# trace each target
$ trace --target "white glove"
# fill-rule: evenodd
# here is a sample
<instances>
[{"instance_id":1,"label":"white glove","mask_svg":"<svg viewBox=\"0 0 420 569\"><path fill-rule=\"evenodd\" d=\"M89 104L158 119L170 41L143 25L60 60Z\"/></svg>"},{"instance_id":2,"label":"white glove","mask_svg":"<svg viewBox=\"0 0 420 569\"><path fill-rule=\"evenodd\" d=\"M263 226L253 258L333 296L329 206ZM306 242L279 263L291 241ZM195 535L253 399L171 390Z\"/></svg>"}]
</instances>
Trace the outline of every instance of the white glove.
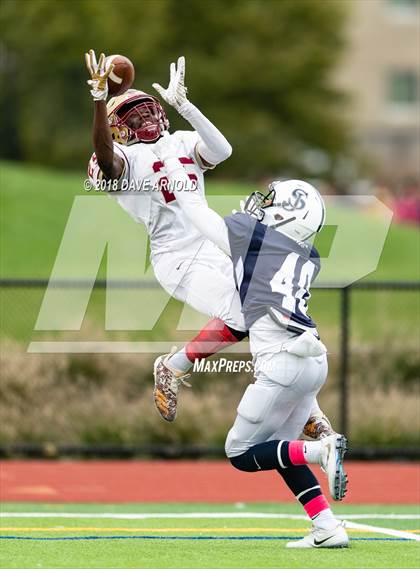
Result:
<instances>
[{"instance_id":1,"label":"white glove","mask_svg":"<svg viewBox=\"0 0 420 569\"><path fill-rule=\"evenodd\" d=\"M232 214L240 213L244 213L245 211L245 206L246 200L240 200L240 209L239 211L235 209L232 210Z\"/></svg>"},{"instance_id":2,"label":"white glove","mask_svg":"<svg viewBox=\"0 0 420 569\"><path fill-rule=\"evenodd\" d=\"M213 167L229 157L232 151L230 144L218 129L187 99L187 89L184 84L185 76L185 58L182 56L178 58L177 66L172 62L170 66L170 81L167 89L162 88L160 84L154 83L153 86L164 100L176 109L183 118L187 120L200 136L201 140L197 145L197 153L206 162L209 167Z\"/></svg>"},{"instance_id":3,"label":"white glove","mask_svg":"<svg viewBox=\"0 0 420 569\"><path fill-rule=\"evenodd\" d=\"M107 69L105 56L102 52L99 58L99 62L97 62L95 52L91 49L89 53L85 53L86 66L92 78L86 82L92 87L90 92L94 101L106 101L108 94L108 84L107 80L114 67L114 64L110 64Z\"/></svg>"},{"instance_id":4,"label":"white glove","mask_svg":"<svg viewBox=\"0 0 420 569\"><path fill-rule=\"evenodd\" d=\"M173 63L170 64L170 80L167 89L164 89L160 84L156 83L152 85L153 87L165 101L181 113L183 106L189 102L187 98L187 89L184 84L185 76L185 60L184 56L178 57L177 66Z\"/></svg>"}]
</instances>

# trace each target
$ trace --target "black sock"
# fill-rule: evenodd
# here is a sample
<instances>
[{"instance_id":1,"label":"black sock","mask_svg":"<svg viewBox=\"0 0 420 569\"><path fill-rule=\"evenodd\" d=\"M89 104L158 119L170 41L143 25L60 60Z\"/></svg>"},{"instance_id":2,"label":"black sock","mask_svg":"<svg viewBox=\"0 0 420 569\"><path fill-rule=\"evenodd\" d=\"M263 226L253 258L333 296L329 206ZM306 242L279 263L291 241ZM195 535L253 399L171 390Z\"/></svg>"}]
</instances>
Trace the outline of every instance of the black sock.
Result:
<instances>
[{"instance_id":1,"label":"black sock","mask_svg":"<svg viewBox=\"0 0 420 569\"><path fill-rule=\"evenodd\" d=\"M255 445L242 454L236 457L230 458L232 465L236 468L243 471L252 472L262 470L271 470L279 468L279 464L277 456L277 448L280 441L270 441L268 442L262 443Z\"/></svg>"},{"instance_id":2,"label":"black sock","mask_svg":"<svg viewBox=\"0 0 420 569\"><path fill-rule=\"evenodd\" d=\"M277 470L282 477L289 488L296 497L300 496L298 499L302 505L304 505L314 498L322 494L318 480L307 465L302 465L298 466L294 466L285 469L279 468Z\"/></svg>"},{"instance_id":3,"label":"black sock","mask_svg":"<svg viewBox=\"0 0 420 569\"><path fill-rule=\"evenodd\" d=\"M279 467L278 452L278 448L280 441L277 440L255 445L239 456L230 458L231 464L236 468L240 470L250 472L272 470L277 470L291 491L298 499L303 506L314 498L322 494L318 481L315 476L307 465L292 465L289 458L288 451L288 442L283 440L280 451L282 463L286 466L283 468Z\"/></svg>"},{"instance_id":4,"label":"black sock","mask_svg":"<svg viewBox=\"0 0 420 569\"><path fill-rule=\"evenodd\" d=\"M285 468L293 465L289 457L288 447L290 442L286 441L273 440L268 442L257 444L241 455L230 459L233 466L234 466L240 470L251 472L261 470L269 470L281 468L280 464L284 465ZM280 454L281 462L279 464L278 450L279 444L281 441Z\"/></svg>"}]
</instances>

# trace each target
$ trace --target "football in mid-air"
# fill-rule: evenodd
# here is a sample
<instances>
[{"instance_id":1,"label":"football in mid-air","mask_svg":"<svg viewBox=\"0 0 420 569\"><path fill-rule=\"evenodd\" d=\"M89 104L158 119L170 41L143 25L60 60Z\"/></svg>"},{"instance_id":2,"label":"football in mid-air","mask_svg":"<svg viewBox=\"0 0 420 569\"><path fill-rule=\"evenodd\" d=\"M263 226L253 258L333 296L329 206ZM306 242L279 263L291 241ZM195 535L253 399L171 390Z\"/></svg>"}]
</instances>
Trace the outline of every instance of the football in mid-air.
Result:
<instances>
[{"instance_id":1,"label":"football in mid-air","mask_svg":"<svg viewBox=\"0 0 420 569\"><path fill-rule=\"evenodd\" d=\"M110 96L114 96L121 95L131 87L134 81L135 75L135 70L133 64L127 57L120 55L111 55L106 58L106 67L112 63L114 67L108 78L108 87Z\"/></svg>"}]
</instances>

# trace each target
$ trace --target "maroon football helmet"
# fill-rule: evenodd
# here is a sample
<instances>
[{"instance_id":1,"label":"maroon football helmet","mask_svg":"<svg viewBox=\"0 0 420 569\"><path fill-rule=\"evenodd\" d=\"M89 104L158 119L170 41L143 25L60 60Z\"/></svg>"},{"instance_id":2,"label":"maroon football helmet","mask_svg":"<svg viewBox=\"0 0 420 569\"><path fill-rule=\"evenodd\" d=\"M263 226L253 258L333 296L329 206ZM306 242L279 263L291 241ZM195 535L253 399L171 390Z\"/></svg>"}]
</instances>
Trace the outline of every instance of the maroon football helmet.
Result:
<instances>
[{"instance_id":1,"label":"maroon football helmet","mask_svg":"<svg viewBox=\"0 0 420 569\"><path fill-rule=\"evenodd\" d=\"M111 98L107 104L108 115L109 123L114 141L126 145L131 145L139 142L148 143L154 143L160 138L163 132L169 128L169 123L164 110L158 99L144 92L131 89L121 95Z\"/></svg>"}]
</instances>

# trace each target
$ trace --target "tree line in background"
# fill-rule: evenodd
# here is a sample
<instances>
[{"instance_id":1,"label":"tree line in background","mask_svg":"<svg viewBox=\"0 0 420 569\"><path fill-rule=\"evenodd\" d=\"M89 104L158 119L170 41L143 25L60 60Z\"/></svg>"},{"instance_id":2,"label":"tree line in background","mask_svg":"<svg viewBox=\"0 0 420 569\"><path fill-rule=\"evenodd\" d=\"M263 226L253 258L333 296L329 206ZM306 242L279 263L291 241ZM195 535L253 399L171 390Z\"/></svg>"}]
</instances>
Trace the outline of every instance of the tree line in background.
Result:
<instances>
[{"instance_id":1,"label":"tree line in background","mask_svg":"<svg viewBox=\"0 0 420 569\"><path fill-rule=\"evenodd\" d=\"M2 31L0 69L2 84L0 99L2 111L0 153L3 158L29 161L55 167L84 169L92 149L91 137L92 103L86 82L88 78L84 63L84 52L91 48L106 54L123 53L134 62L137 74L134 87L151 92L152 81L167 85L170 62L180 55L186 56L186 80L190 98L225 134L234 148L232 158L219 170L224 177L253 178L275 175L308 174L312 167L305 156L328 156L318 167L320 176L333 176L334 163L345 153L349 143L348 128L342 117L346 97L332 86L331 75L342 51L345 14L341 3L331 0L84 0L4 0L0 8L0 19ZM167 109L172 129L189 129L188 125L171 109Z\"/></svg>"}]
</instances>

